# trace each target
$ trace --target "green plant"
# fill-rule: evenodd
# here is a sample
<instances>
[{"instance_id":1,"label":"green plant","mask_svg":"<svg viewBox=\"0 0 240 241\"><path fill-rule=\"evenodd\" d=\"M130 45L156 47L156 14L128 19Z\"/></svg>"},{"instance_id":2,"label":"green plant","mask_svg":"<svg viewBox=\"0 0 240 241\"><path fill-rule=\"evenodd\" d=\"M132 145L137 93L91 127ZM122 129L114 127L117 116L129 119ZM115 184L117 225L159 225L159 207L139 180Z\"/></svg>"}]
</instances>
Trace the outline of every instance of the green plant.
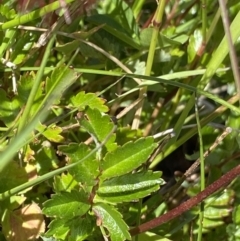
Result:
<instances>
[{"instance_id":1,"label":"green plant","mask_svg":"<svg viewBox=\"0 0 240 241\"><path fill-rule=\"evenodd\" d=\"M223 1L173 1L135 1L111 0L98 1L90 0L63 0L45 3L45 1L0 1L0 53L1 57L0 102L0 209L1 223L0 240L44 240L109 240L113 241L132 240L239 240L240 197L238 193L240 183L237 177L240 173L238 161L239 155L239 81L236 55L239 54L240 18L240 5L238 1L231 1L225 6ZM176 159L181 163L180 170L186 173L180 178L174 176ZM187 150L192 137L198 140L196 149ZM178 182L170 188L162 185L170 183L169 178ZM223 20L229 19L222 28L221 15ZM166 160L168 171L164 166L158 169ZM181 166L192 167L187 170ZM200 170L195 172L199 164Z\"/></svg>"}]
</instances>

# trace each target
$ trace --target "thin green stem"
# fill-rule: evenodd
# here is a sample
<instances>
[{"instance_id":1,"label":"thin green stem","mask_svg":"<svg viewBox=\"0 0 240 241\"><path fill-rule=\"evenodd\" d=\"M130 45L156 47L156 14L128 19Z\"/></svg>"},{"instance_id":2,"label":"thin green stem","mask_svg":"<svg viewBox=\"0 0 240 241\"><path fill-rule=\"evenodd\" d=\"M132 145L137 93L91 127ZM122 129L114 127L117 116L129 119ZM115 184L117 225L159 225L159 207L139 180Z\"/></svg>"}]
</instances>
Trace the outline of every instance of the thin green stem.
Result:
<instances>
[{"instance_id":1,"label":"thin green stem","mask_svg":"<svg viewBox=\"0 0 240 241\"><path fill-rule=\"evenodd\" d=\"M159 33L159 30L161 25L165 7L166 1L167 0L161 0L159 6L158 4L157 10L153 18L152 22L153 26L153 29L149 51L146 65L145 74L146 76L150 76L151 74L152 67L154 58L155 50L157 45ZM140 121L140 117L141 115L144 102L144 98L146 95L147 91L147 87L144 87L140 89L139 95L139 99L143 99L142 100L139 104L138 108L135 114L135 117L132 124L132 129L138 129Z\"/></svg>"},{"instance_id":2,"label":"thin green stem","mask_svg":"<svg viewBox=\"0 0 240 241\"><path fill-rule=\"evenodd\" d=\"M144 4L146 0L135 0L133 5L132 8L133 14L135 18L137 18L139 14L142 9L142 7Z\"/></svg>"},{"instance_id":3,"label":"thin green stem","mask_svg":"<svg viewBox=\"0 0 240 241\"><path fill-rule=\"evenodd\" d=\"M151 39L147 61L146 66L145 75L150 76L153 62L156 46L158 41L159 31L162 21L164 11L166 2L166 0L162 0L158 6L157 10L155 14L152 22L153 24L153 31Z\"/></svg>"},{"instance_id":4,"label":"thin green stem","mask_svg":"<svg viewBox=\"0 0 240 241\"><path fill-rule=\"evenodd\" d=\"M233 43L229 26L229 20L225 2L225 0L219 0L219 4L220 6L223 24L226 37L228 43L230 60L236 85L237 91L239 95L239 102L240 100L240 76L238 66L238 61L235 49Z\"/></svg>"},{"instance_id":5,"label":"thin green stem","mask_svg":"<svg viewBox=\"0 0 240 241\"><path fill-rule=\"evenodd\" d=\"M220 18L220 10L219 8L215 15L213 19L211 24L207 33L206 39L206 43L208 43L211 38L213 33L216 29L216 26Z\"/></svg>"},{"instance_id":6,"label":"thin green stem","mask_svg":"<svg viewBox=\"0 0 240 241\"><path fill-rule=\"evenodd\" d=\"M197 104L198 104L197 94L196 93L195 108L196 118L198 133L200 148L200 172L201 180L200 189L202 192L205 188L205 169L204 156L203 143L201 131L201 125L200 121L198 108ZM204 217L204 204L203 201L200 205L199 221L198 234L198 239L196 240L201 241L202 239L203 219Z\"/></svg>"},{"instance_id":7,"label":"thin green stem","mask_svg":"<svg viewBox=\"0 0 240 241\"><path fill-rule=\"evenodd\" d=\"M24 126L25 125L26 125L29 119L29 115L35 98L37 92L42 80L42 78L44 74L44 70L46 66L53 44L55 40L55 37L52 37L49 42L46 48L41 65L37 73L36 78L28 99L26 106L19 124L18 131L18 133L21 132Z\"/></svg>"},{"instance_id":8,"label":"thin green stem","mask_svg":"<svg viewBox=\"0 0 240 241\"><path fill-rule=\"evenodd\" d=\"M169 125L170 124L175 112L181 98L182 93L182 89L179 89L176 94L174 98L173 98L171 102L171 106L170 110L166 111L167 113L165 118L162 124L161 123L160 131L164 131L164 130L168 129Z\"/></svg>"},{"instance_id":9,"label":"thin green stem","mask_svg":"<svg viewBox=\"0 0 240 241\"><path fill-rule=\"evenodd\" d=\"M203 41L202 41L204 45L206 44L207 34L207 17L206 0L201 0L202 10L202 31Z\"/></svg>"}]
</instances>

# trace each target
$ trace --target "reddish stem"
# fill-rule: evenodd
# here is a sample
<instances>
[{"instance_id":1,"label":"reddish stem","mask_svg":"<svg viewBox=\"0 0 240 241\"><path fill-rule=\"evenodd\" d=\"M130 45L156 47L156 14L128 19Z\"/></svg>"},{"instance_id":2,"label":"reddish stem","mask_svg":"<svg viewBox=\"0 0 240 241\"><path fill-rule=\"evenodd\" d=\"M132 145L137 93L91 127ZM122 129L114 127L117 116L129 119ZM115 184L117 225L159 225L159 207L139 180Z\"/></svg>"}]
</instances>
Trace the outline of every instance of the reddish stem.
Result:
<instances>
[{"instance_id":1,"label":"reddish stem","mask_svg":"<svg viewBox=\"0 0 240 241\"><path fill-rule=\"evenodd\" d=\"M239 175L240 175L240 165L239 165L234 168L225 174L217 180L211 184L203 191L181 204L177 207L173 209L159 217L156 218L130 230L131 235L133 236L157 227L164 223L165 223L181 215L185 212L189 210L193 207L200 203L206 198L218 190L227 185L235 178Z\"/></svg>"}]
</instances>

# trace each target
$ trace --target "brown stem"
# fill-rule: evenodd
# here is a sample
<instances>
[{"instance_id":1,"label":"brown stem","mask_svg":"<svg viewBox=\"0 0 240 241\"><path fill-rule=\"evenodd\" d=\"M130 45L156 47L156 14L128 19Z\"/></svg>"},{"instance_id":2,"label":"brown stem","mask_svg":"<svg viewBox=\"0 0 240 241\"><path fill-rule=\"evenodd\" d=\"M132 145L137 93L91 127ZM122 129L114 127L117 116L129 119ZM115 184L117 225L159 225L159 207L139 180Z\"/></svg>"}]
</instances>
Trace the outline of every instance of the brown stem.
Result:
<instances>
[{"instance_id":1,"label":"brown stem","mask_svg":"<svg viewBox=\"0 0 240 241\"><path fill-rule=\"evenodd\" d=\"M164 223L165 223L181 215L185 212L189 210L193 207L200 203L206 198L221 188L227 185L235 178L239 175L240 175L240 165L239 165L234 168L225 174L217 180L211 184L204 190L195 196L186 201L177 207L173 209L159 217L156 218L130 230L130 235L134 236L138 234L149 230L157 227Z\"/></svg>"}]
</instances>

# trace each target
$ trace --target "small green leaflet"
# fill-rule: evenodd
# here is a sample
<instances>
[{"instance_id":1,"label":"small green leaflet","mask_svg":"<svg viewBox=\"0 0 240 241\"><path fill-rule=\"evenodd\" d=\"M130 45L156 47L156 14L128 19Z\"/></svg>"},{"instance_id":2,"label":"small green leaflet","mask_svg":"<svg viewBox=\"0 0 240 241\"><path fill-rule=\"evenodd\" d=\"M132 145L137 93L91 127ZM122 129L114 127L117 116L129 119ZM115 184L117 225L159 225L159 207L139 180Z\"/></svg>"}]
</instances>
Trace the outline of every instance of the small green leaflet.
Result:
<instances>
[{"instance_id":1,"label":"small green leaflet","mask_svg":"<svg viewBox=\"0 0 240 241\"><path fill-rule=\"evenodd\" d=\"M53 103L59 103L61 99L62 95L67 88L73 84L80 75L80 74L75 71L71 68L64 65L63 66L59 66L54 69L51 75L51 77L47 79L45 88L45 92L46 94L41 104L36 111L36 113L39 112L42 106L46 105L46 106Z\"/></svg>"},{"instance_id":2,"label":"small green leaflet","mask_svg":"<svg viewBox=\"0 0 240 241\"><path fill-rule=\"evenodd\" d=\"M46 237L53 237L57 239L58 240L77 241L81 241L85 240L88 236L92 235L93 228L95 225L95 221L93 216L86 215L86 217L82 218L76 217L72 219L69 220L65 219L55 219L50 223L48 227L48 231L43 235Z\"/></svg>"},{"instance_id":3,"label":"small green leaflet","mask_svg":"<svg viewBox=\"0 0 240 241\"><path fill-rule=\"evenodd\" d=\"M141 138L139 139L135 142L129 142L115 150L115 151L107 153L102 164L102 174L100 177L101 180L103 180L114 177L126 174L132 171L138 167L145 162L156 147L157 145L152 137L148 137L146 138Z\"/></svg>"},{"instance_id":4,"label":"small green leaflet","mask_svg":"<svg viewBox=\"0 0 240 241\"><path fill-rule=\"evenodd\" d=\"M96 225L96 224L93 219L95 217L91 216L90 218L87 214L87 216L81 219L77 218L71 221L71 231L68 237L68 241L80 241L87 240L85 239L89 236L93 237L93 229Z\"/></svg>"},{"instance_id":5,"label":"small green leaflet","mask_svg":"<svg viewBox=\"0 0 240 241\"><path fill-rule=\"evenodd\" d=\"M232 218L235 224L238 225L240 224L240 205L237 206L236 205L232 213Z\"/></svg>"},{"instance_id":6,"label":"small green leaflet","mask_svg":"<svg viewBox=\"0 0 240 241\"><path fill-rule=\"evenodd\" d=\"M232 210L228 207L223 208L225 207L216 208L218 207L206 207L208 208L204 208L204 218L211 219L223 219L221 218L226 217L230 215L231 211Z\"/></svg>"},{"instance_id":7,"label":"small green leaflet","mask_svg":"<svg viewBox=\"0 0 240 241\"><path fill-rule=\"evenodd\" d=\"M85 112L85 118L81 120L81 125L91 134L94 139L100 143L101 142L105 140L105 139L113 129L114 125L112 121L108 115L102 115L100 111L96 109L94 109L88 108ZM109 139L105 145L108 151L113 151L116 147L116 143L114 143L115 139L115 134L113 134Z\"/></svg>"},{"instance_id":8,"label":"small green leaflet","mask_svg":"<svg viewBox=\"0 0 240 241\"><path fill-rule=\"evenodd\" d=\"M60 239L65 240L65 239L67 235L70 230L69 224L68 226L67 224L67 220L63 219L56 219L52 220L48 227L50 229L43 235L46 237L53 237L57 239Z\"/></svg>"},{"instance_id":9,"label":"small green leaflet","mask_svg":"<svg viewBox=\"0 0 240 241\"><path fill-rule=\"evenodd\" d=\"M212 207L227 207L232 200L235 194L233 190L229 189L227 189L223 191L225 192L216 193L218 194L213 195L205 200L205 208L209 206Z\"/></svg>"},{"instance_id":10,"label":"small green leaflet","mask_svg":"<svg viewBox=\"0 0 240 241\"><path fill-rule=\"evenodd\" d=\"M73 190L71 193L67 192L64 192L60 194L53 195L52 198L44 203L43 213L48 216L50 217L63 218L71 218L77 216L81 216L83 215L89 210L90 206L87 201L86 194L82 191L77 191Z\"/></svg>"},{"instance_id":11,"label":"small green leaflet","mask_svg":"<svg viewBox=\"0 0 240 241\"><path fill-rule=\"evenodd\" d=\"M90 157L84 160L78 164L78 165L71 169L69 169L69 172L77 182L91 186L95 185L95 179L99 174L99 162L93 157L95 156L90 156ZM87 155L89 154L91 150L90 150L88 146L83 143L79 144L73 143L70 144L66 146L61 146L60 145L59 150L65 154L70 158L70 163L75 163L82 159Z\"/></svg>"},{"instance_id":12,"label":"small green leaflet","mask_svg":"<svg viewBox=\"0 0 240 241\"><path fill-rule=\"evenodd\" d=\"M94 201L120 202L127 202L137 200L146 196L153 192L158 190L160 185L164 184L163 179L160 179L161 175L161 172L157 172L153 173L152 170L144 173L136 173L129 175L129 174L107 180L102 183L99 188L95 197Z\"/></svg>"},{"instance_id":13,"label":"small green leaflet","mask_svg":"<svg viewBox=\"0 0 240 241\"><path fill-rule=\"evenodd\" d=\"M40 123L37 127L36 129L44 136L49 140L53 142L60 143L58 142L62 142L64 141L64 137L61 135L60 135L62 132L62 128L58 126L55 125L47 126Z\"/></svg>"},{"instance_id":14,"label":"small green leaflet","mask_svg":"<svg viewBox=\"0 0 240 241\"><path fill-rule=\"evenodd\" d=\"M7 93L2 89L0 89L0 100L1 104L0 111L0 120L7 126L11 126L18 114L20 110L20 107L18 102L16 98L12 99L14 100L9 100L8 96L7 98Z\"/></svg>"},{"instance_id":15,"label":"small green leaflet","mask_svg":"<svg viewBox=\"0 0 240 241\"><path fill-rule=\"evenodd\" d=\"M141 198L148 196L149 194L154 192L158 190L159 188L159 184L158 186L157 184L152 186L143 188L138 190L134 192L130 192L114 193L102 193L95 195L94 200L95 203L100 202L109 203L111 204L116 203L129 202L138 201L140 197Z\"/></svg>"},{"instance_id":16,"label":"small green leaflet","mask_svg":"<svg viewBox=\"0 0 240 241\"><path fill-rule=\"evenodd\" d=\"M3 192L9 190L14 187L22 184L28 181L28 176L25 169L26 168L20 167L18 163L13 161L9 163L8 168L6 168L4 172L1 172L0 179L0 192Z\"/></svg>"},{"instance_id":17,"label":"small green leaflet","mask_svg":"<svg viewBox=\"0 0 240 241\"><path fill-rule=\"evenodd\" d=\"M103 204L97 203L99 204L94 205L92 209L97 218L97 223L102 226L108 229L110 237L111 237L111 241L118 241L131 240L131 237L128 231L128 227L124 221L123 220L120 213L114 208L106 204L101 203Z\"/></svg>"},{"instance_id":18,"label":"small green leaflet","mask_svg":"<svg viewBox=\"0 0 240 241\"><path fill-rule=\"evenodd\" d=\"M86 106L88 106L92 109L97 109L101 112L106 112L110 109L105 105L104 106L105 100L103 99L98 97L96 94L92 93L87 93L87 95L84 91L80 91L76 96L71 97L70 101L73 106L79 108L79 110L84 110Z\"/></svg>"},{"instance_id":19,"label":"small green leaflet","mask_svg":"<svg viewBox=\"0 0 240 241\"><path fill-rule=\"evenodd\" d=\"M221 219L212 219L204 218L203 221L203 232L209 232L210 229L213 229L218 227L224 224L224 221ZM198 225L196 228L197 231L198 227ZM198 218L198 222L199 224L199 220Z\"/></svg>"},{"instance_id":20,"label":"small green leaflet","mask_svg":"<svg viewBox=\"0 0 240 241\"><path fill-rule=\"evenodd\" d=\"M5 22L6 20L2 17L5 17L7 19L14 19L17 15L14 9L13 9L9 6L2 4L1 4L0 8L0 12L2 16L0 17L4 19Z\"/></svg>"},{"instance_id":21,"label":"small green leaflet","mask_svg":"<svg viewBox=\"0 0 240 241\"><path fill-rule=\"evenodd\" d=\"M74 179L72 175L68 172L67 174L63 173L60 175L58 175L54 176L54 180L53 187L54 185L54 190L56 193L65 192L70 192L77 186L79 186L79 183Z\"/></svg>"}]
</instances>

